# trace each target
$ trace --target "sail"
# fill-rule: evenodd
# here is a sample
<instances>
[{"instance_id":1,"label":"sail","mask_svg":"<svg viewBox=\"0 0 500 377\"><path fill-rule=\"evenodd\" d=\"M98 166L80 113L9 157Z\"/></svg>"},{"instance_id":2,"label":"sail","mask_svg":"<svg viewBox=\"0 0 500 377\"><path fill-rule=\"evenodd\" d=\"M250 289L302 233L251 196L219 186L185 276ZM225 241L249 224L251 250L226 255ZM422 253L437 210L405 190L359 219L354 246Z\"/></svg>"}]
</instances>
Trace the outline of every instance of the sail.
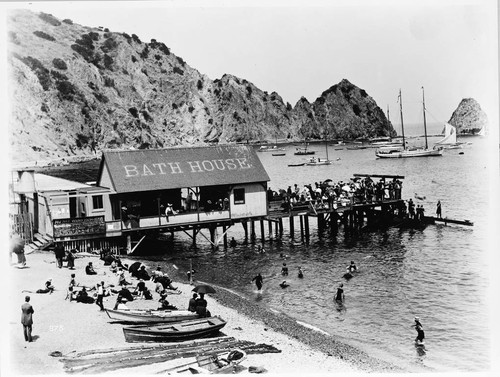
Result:
<instances>
[{"instance_id":1,"label":"sail","mask_svg":"<svg viewBox=\"0 0 500 377\"><path fill-rule=\"evenodd\" d=\"M455 144L457 143L456 134L456 128L448 123L446 123L444 127L444 138L435 143L437 144L442 145L450 145Z\"/></svg>"}]
</instances>

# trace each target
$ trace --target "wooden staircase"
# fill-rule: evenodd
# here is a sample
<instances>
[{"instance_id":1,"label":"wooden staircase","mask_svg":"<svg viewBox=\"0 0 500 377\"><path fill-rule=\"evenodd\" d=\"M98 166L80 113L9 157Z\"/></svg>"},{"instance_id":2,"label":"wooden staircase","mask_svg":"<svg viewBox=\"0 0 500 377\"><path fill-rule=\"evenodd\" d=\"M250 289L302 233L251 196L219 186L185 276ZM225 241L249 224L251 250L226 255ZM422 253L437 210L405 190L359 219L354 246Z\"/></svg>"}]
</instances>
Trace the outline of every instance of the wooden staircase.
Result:
<instances>
[{"instance_id":1,"label":"wooden staircase","mask_svg":"<svg viewBox=\"0 0 500 377\"><path fill-rule=\"evenodd\" d=\"M35 233L33 237L33 241L30 243L25 245L25 253L30 253L36 250L43 250L49 246L53 243L53 239L49 236L47 235L43 235L39 233Z\"/></svg>"}]
</instances>

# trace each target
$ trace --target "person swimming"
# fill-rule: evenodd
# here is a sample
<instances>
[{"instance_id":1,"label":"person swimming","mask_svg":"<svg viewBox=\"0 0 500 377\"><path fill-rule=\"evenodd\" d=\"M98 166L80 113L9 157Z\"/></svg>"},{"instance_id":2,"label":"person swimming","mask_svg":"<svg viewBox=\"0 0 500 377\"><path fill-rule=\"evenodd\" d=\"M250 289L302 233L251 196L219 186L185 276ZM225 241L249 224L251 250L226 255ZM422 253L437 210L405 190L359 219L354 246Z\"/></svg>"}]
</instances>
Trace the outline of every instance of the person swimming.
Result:
<instances>
[{"instance_id":1,"label":"person swimming","mask_svg":"<svg viewBox=\"0 0 500 377\"><path fill-rule=\"evenodd\" d=\"M425 335L422 324L420 322L419 317L414 317L415 325L412 326L415 327L415 328L417 332L417 337L415 338L415 342L418 343L423 343L425 336Z\"/></svg>"},{"instance_id":2,"label":"person swimming","mask_svg":"<svg viewBox=\"0 0 500 377\"><path fill-rule=\"evenodd\" d=\"M351 261L349 266L347 268L348 272L352 273L357 271L357 267L354 262L355 261Z\"/></svg>"},{"instance_id":3,"label":"person swimming","mask_svg":"<svg viewBox=\"0 0 500 377\"><path fill-rule=\"evenodd\" d=\"M288 284L287 283L285 280L283 282L279 284L282 289L283 287L283 289L288 287L290 285Z\"/></svg>"}]
</instances>

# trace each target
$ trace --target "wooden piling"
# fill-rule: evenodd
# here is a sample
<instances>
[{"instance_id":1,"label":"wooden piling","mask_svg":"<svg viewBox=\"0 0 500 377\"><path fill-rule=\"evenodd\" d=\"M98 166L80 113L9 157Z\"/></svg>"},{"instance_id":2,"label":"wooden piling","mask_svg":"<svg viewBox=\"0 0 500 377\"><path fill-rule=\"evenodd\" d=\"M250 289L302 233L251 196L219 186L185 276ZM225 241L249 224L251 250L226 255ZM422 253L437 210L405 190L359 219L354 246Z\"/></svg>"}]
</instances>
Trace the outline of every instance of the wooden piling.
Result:
<instances>
[{"instance_id":1,"label":"wooden piling","mask_svg":"<svg viewBox=\"0 0 500 377\"><path fill-rule=\"evenodd\" d=\"M279 218L278 226L279 228L279 232L280 238L283 234L283 222L282 218Z\"/></svg>"},{"instance_id":2,"label":"wooden piling","mask_svg":"<svg viewBox=\"0 0 500 377\"><path fill-rule=\"evenodd\" d=\"M260 227L261 239L261 243L264 243L265 241L264 224L264 223L263 219L260 219Z\"/></svg>"},{"instance_id":3,"label":"wooden piling","mask_svg":"<svg viewBox=\"0 0 500 377\"><path fill-rule=\"evenodd\" d=\"M306 213L306 215L304 215L304 219L305 237L307 243L308 243L310 238L309 223L309 217Z\"/></svg>"},{"instance_id":4,"label":"wooden piling","mask_svg":"<svg viewBox=\"0 0 500 377\"><path fill-rule=\"evenodd\" d=\"M289 220L290 236L291 239L295 238L294 237L294 216L292 215L290 215Z\"/></svg>"},{"instance_id":5,"label":"wooden piling","mask_svg":"<svg viewBox=\"0 0 500 377\"><path fill-rule=\"evenodd\" d=\"M303 215L299 215L300 224L300 228L301 242L304 242L304 222Z\"/></svg>"},{"instance_id":6,"label":"wooden piling","mask_svg":"<svg viewBox=\"0 0 500 377\"><path fill-rule=\"evenodd\" d=\"M240 224L242 224L244 230L245 236L245 241L249 240L248 239L248 225L247 221L244 221Z\"/></svg>"},{"instance_id":7,"label":"wooden piling","mask_svg":"<svg viewBox=\"0 0 500 377\"><path fill-rule=\"evenodd\" d=\"M268 228L269 238L271 242L273 237L272 228L272 223L269 219L268 222Z\"/></svg>"},{"instance_id":8,"label":"wooden piling","mask_svg":"<svg viewBox=\"0 0 500 377\"><path fill-rule=\"evenodd\" d=\"M252 241L254 241L256 239L255 228L255 222L256 221L252 220L250 222L250 236Z\"/></svg>"},{"instance_id":9,"label":"wooden piling","mask_svg":"<svg viewBox=\"0 0 500 377\"><path fill-rule=\"evenodd\" d=\"M227 249L228 247L227 235L226 230L226 226L224 225L222 226L223 232L223 241L224 249Z\"/></svg>"},{"instance_id":10,"label":"wooden piling","mask_svg":"<svg viewBox=\"0 0 500 377\"><path fill-rule=\"evenodd\" d=\"M195 247L196 245L196 244L197 228L195 228L197 227L193 228L192 233L193 231L192 242L192 246Z\"/></svg>"}]
</instances>

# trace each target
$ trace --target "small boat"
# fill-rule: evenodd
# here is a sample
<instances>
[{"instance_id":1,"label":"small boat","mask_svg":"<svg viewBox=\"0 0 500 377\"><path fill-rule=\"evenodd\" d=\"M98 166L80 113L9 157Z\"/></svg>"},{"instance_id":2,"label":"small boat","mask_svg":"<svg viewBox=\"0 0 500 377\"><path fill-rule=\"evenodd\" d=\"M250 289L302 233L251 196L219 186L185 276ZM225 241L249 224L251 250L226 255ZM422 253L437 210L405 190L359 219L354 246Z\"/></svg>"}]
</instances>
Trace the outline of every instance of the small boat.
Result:
<instances>
[{"instance_id":1,"label":"small boat","mask_svg":"<svg viewBox=\"0 0 500 377\"><path fill-rule=\"evenodd\" d=\"M135 323L143 323L176 322L195 319L199 318L198 314L185 310L131 310L133 309L125 310L118 310L106 309L106 312L109 318L116 321Z\"/></svg>"},{"instance_id":2,"label":"small boat","mask_svg":"<svg viewBox=\"0 0 500 377\"><path fill-rule=\"evenodd\" d=\"M315 154L315 151L309 150L308 149L308 143L304 143L304 147L300 148L296 148L295 155L311 155Z\"/></svg>"},{"instance_id":3,"label":"small boat","mask_svg":"<svg viewBox=\"0 0 500 377\"><path fill-rule=\"evenodd\" d=\"M314 166L325 165L329 165L333 162L331 160L318 158L312 157L310 160L305 163L308 166Z\"/></svg>"},{"instance_id":4,"label":"small boat","mask_svg":"<svg viewBox=\"0 0 500 377\"><path fill-rule=\"evenodd\" d=\"M239 364L246 359L246 353L240 349L235 349L229 352L221 353L213 352L196 356L196 361L166 370L171 374L177 373L198 374L228 374L237 373L245 368L239 365Z\"/></svg>"},{"instance_id":5,"label":"small boat","mask_svg":"<svg viewBox=\"0 0 500 377\"><path fill-rule=\"evenodd\" d=\"M287 154L284 152L282 153L272 153L272 156L284 156Z\"/></svg>"},{"instance_id":6,"label":"small boat","mask_svg":"<svg viewBox=\"0 0 500 377\"><path fill-rule=\"evenodd\" d=\"M296 167L303 166L305 165L305 161L304 163L290 164L287 165L290 167Z\"/></svg>"},{"instance_id":7,"label":"small boat","mask_svg":"<svg viewBox=\"0 0 500 377\"><path fill-rule=\"evenodd\" d=\"M228 323L219 317L210 317L174 323L159 324L150 326L148 325L125 327L123 329L124 335L127 342L175 342L196 339L206 337L216 333Z\"/></svg>"},{"instance_id":8,"label":"small boat","mask_svg":"<svg viewBox=\"0 0 500 377\"><path fill-rule=\"evenodd\" d=\"M270 152L285 151L285 149L276 145L275 145L271 147L269 146L260 146L259 149L256 150L259 152Z\"/></svg>"}]
</instances>

